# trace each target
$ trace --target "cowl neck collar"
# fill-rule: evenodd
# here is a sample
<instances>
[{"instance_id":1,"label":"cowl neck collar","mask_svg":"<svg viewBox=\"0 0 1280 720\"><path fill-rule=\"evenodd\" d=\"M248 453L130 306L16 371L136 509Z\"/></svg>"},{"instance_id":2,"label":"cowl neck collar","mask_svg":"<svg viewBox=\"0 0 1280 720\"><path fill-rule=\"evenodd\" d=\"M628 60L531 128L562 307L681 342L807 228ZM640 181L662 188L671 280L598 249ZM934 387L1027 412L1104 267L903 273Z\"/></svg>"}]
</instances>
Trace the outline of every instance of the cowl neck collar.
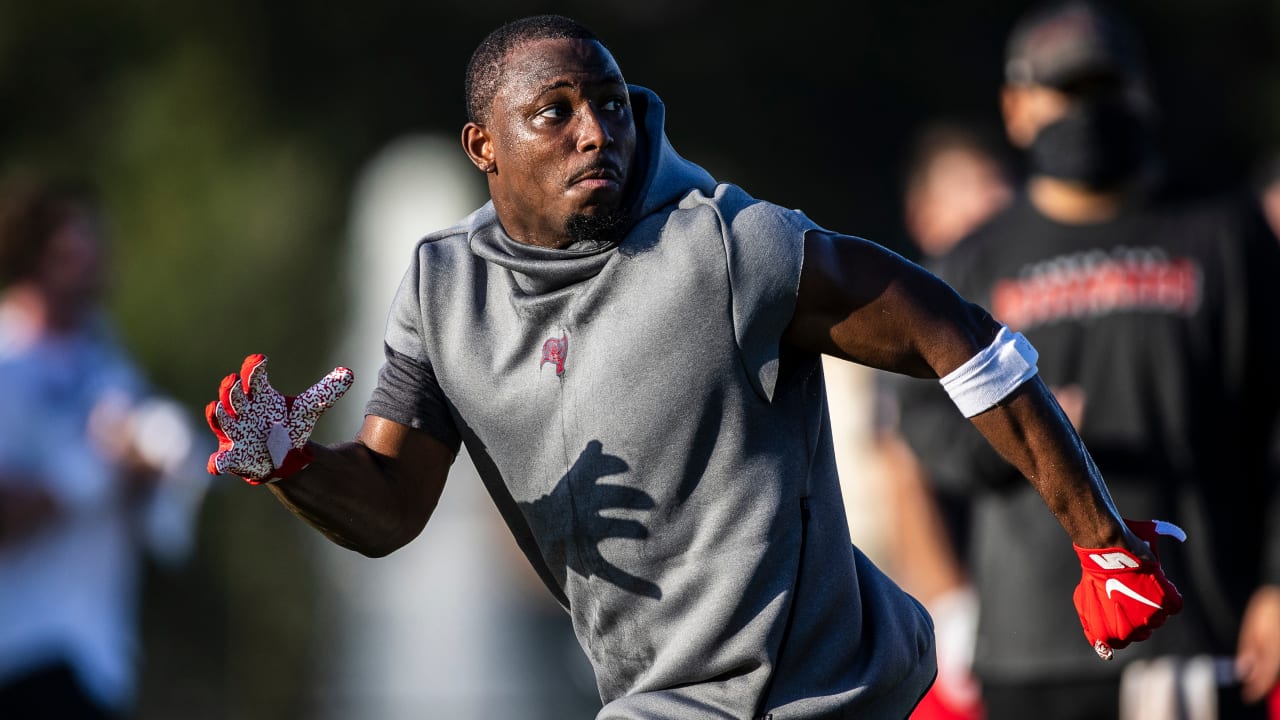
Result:
<instances>
[{"instance_id":1,"label":"cowl neck collar","mask_svg":"<svg viewBox=\"0 0 1280 720\"><path fill-rule=\"evenodd\" d=\"M563 249L546 248L522 243L511 238L499 224L490 204L483 209L495 217L471 236L471 248L476 255L511 272L520 290L531 295L542 295L581 282L597 275L613 254L618 242L599 243L588 241L581 241Z\"/></svg>"}]
</instances>

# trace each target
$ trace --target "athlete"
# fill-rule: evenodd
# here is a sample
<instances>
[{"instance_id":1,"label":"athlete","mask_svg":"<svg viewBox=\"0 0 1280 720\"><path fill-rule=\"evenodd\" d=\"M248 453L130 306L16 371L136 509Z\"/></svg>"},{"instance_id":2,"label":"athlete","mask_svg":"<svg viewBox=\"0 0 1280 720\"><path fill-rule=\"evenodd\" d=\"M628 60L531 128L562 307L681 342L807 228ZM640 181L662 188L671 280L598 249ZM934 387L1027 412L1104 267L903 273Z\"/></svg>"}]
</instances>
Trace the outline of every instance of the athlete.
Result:
<instances>
[{"instance_id":1,"label":"athlete","mask_svg":"<svg viewBox=\"0 0 1280 720\"><path fill-rule=\"evenodd\" d=\"M1109 575L1144 601L1106 594L1095 571L1081 576L1088 641L1107 653L1147 636L1181 606L1154 553L1155 524L1123 522L1084 446L1034 369L1034 349L928 272L871 242L825 230L798 212L755 199L676 154L664 133L665 108L653 91L626 83L614 57L591 31L561 16L535 16L499 27L478 46L469 65L463 151L487 178L491 201L455 225L419 241L389 314L384 365L356 440L332 447L309 442L310 428L353 380L342 367L294 399L271 388L263 355L253 355L225 381L207 413L220 442L209 469L264 482L285 505L340 545L377 557L413 541L433 513L451 463L463 443L527 558L565 608L596 673L604 720L651 718L901 718L907 716L936 674L928 614L851 545L839 493L819 361L823 353L915 376L941 378L963 411L998 450L1024 472L1076 547L1118 565Z\"/></svg>"}]
</instances>

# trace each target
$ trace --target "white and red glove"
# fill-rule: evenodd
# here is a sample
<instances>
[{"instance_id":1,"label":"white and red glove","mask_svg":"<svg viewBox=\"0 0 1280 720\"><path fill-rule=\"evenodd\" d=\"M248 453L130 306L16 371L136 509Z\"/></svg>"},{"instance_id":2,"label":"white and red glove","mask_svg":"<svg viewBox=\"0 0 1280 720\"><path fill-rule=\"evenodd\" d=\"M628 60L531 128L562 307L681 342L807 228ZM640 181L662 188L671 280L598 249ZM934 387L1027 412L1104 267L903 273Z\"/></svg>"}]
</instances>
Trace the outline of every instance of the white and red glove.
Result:
<instances>
[{"instance_id":1,"label":"white and red glove","mask_svg":"<svg viewBox=\"0 0 1280 720\"><path fill-rule=\"evenodd\" d=\"M1157 520L1141 521L1124 520L1129 528L1150 547L1155 562L1142 560L1123 547L1092 549L1074 546L1082 566L1082 577L1074 592L1074 601L1086 637L1102 660L1112 660L1114 649L1124 648L1132 642L1145 640L1172 615L1181 611L1184 602L1177 589L1166 577L1159 562L1156 544L1157 537L1163 534L1185 542L1186 536L1182 529L1171 523Z\"/></svg>"},{"instance_id":2,"label":"white and red glove","mask_svg":"<svg viewBox=\"0 0 1280 720\"><path fill-rule=\"evenodd\" d=\"M299 396L283 396L269 384L266 368L267 356L254 353L245 358L239 374L233 373L224 378L219 389L219 400L210 402L206 408L206 419L219 441L219 449L210 456L207 467L211 474L229 473L238 475L253 485L286 477L306 467L313 459L307 443L319 417L339 399L353 383L353 373L345 367L336 368Z\"/></svg>"}]
</instances>

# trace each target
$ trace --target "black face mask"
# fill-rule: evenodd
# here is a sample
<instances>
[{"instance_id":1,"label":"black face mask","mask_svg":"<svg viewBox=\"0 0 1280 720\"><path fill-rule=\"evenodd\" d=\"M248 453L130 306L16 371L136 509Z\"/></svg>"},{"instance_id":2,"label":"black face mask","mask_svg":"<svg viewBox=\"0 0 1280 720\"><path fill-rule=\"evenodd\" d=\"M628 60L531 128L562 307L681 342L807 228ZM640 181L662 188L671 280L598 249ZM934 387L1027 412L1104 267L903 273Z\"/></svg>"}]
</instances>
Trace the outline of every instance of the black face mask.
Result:
<instances>
[{"instance_id":1,"label":"black face mask","mask_svg":"<svg viewBox=\"0 0 1280 720\"><path fill-rule=\"evenodd\" d=\"M1028 152L1031 173L1077 183L1094 190L1109 190L1139 178L1154 158L1151 128L1136 111L1117 101L1080 101L1062 118L1044 127L1038 132Z\"/></svg>"}]
</instances>

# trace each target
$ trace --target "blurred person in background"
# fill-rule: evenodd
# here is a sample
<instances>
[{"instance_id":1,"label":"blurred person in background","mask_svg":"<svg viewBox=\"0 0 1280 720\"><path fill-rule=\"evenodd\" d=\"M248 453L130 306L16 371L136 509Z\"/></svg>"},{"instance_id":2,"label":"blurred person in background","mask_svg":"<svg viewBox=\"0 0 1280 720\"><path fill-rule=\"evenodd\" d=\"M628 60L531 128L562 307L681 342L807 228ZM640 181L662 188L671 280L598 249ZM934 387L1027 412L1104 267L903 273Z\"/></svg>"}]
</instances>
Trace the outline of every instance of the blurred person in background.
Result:
<instances>
[{"instance_id":1,"label":"blurred person in background","mask_svg":"<svg viewBox=\"0 0 1280 720\"><path fill-rule=\"evenodd\" d=\"M956 243L1009 204L1014 194L1013 181L997 144L975 126L959 121L942 120L926 124L915 136L908 150L903 189L903 221L909 240L920 252L922 265L929 266L933 259L945 254Z\"/></svg>"},{"instance_id":2,"label":"blurred person in background","mask_svg":"<svg viewBox=\"0 0 1280 720\"><path fill-rule=\"evenodd\" d=\"M1126 598L1106 598L1094 577L1080 578L1101 643L1119 648L1146 638L1180 608L1180 597L1142 537L1155 539L1154 524L1125 522L1069 422L1035 373L1032 348L918 266L871 242L821 229L799 212L752 198L678 155L664 133L665 107L653 91L626 83L611 53L591 31L562 16L535 16L501 26L482 41L469 63L463 149L488 182L490 201L461 221L418 242L388 318L385 361L356 441L330 446L308 442L317 419L351 386L351 373L341 367L298 396L284 397L268 383L265 355L253 355L224 380L206 412L220 446L208 467L264 485L293 512L340 545L376 558L416 539L436 508L450 464L463 444L531 565L566 611L595 670L604 719L897 718L906 717L934 678L932 629L924 610L852 546L839 492L819 359L825 353L889 370L944 380L967 417L1037 487L1042 503L1026 510L1053 518L1075 544L1131 562L1119 573L1160 605L1152 611Z\"/></svg>"},{"instance_id":3,"label":"blurred person in background","mask_svg":"<svg viewBox=\"0 0 1280 720\"><path fill-rule=\"evenodd\" d=\"M184 410L149 386L111 332L101 303L108 274L109 244L97 199L86 184L24 175L0 186L0 375L6 383L0 398L0 718L18 720L128 717L135 689L138 603L144 550L161 562L175 563L188 555L194 518L207 484Z\"/></svg>"},{"instance_id":4,"label":"blurred person in background","mask_svg":"<svg viewBox=\"0 0 1280 720\"><path fill-rule=\"evenodd\" d=\"M1190 540L1160 553L1187 600L1179 622L1114 663L1100 664L1080 646L1079 628L1072 628L1070 568L1085 560L1063 550L1059 528L1026 511L1038 499L1019 485L1017 471L981 445L981 438L953 418L934 389L915 382L902 390L901 427L934 484L972 497L970 556L980 611L974 664L990 719L1263 718L1263 700L1280 676L1280 528L1273 447L1280 390L1274 375L1280 367L1280 249L1268 232L1254 197L1232 192L1200 201L1165 197L1152 102L1139 38L1126 19L1100 5L1070 2L1036 6L1019 19L1010 34L1001 104L1008 139L1027 154L1028 176L1014 203L930 266L959 291L1029 338L1039 350L1039 369L1089 448L1120 506L1182 526Z\"/></svg>"}]
</instances>

